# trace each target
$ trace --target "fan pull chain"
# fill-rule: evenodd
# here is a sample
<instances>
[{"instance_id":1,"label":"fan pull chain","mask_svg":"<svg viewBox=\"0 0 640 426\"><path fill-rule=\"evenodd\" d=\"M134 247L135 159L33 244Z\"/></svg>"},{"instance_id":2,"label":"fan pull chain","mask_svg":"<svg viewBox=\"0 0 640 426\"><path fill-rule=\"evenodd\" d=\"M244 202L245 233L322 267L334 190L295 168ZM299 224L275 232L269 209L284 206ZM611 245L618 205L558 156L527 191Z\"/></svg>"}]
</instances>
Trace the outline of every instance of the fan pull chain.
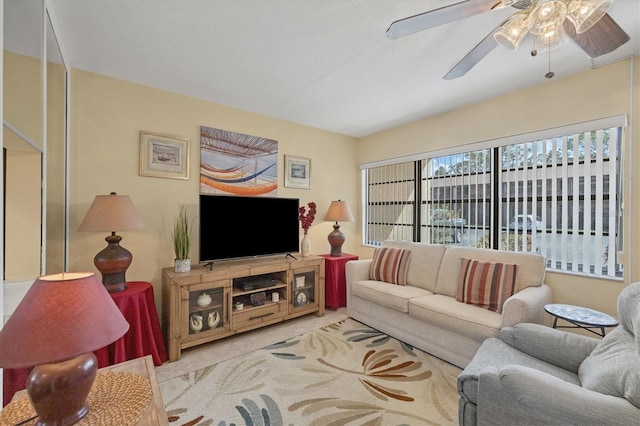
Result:
<instances>
[{"instance_id":1,"label":"fan pull chain","mask_svg":"<svg viewBox=\"0 0 640 426\"><path fill-rule=\"evenodd\" d=\"M555 73L551 71L551 40L549 37L548 48L549 53L548 56L548 67L549 71L545 74L545 78L550 79L554 77Z\"/></svg>"}]
</instances>

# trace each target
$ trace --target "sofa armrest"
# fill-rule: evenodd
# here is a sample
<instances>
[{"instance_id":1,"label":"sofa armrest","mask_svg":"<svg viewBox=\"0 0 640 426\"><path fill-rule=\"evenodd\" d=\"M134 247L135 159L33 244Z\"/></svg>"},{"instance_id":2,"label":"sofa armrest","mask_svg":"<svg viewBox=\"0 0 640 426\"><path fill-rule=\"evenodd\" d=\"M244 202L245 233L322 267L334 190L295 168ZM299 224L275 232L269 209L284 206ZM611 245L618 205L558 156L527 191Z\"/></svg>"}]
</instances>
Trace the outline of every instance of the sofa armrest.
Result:
<instances>
[{"instance_id":1,"label":"sofa armrest","mask_svg":"<svg viewBox=\"0 0 640 426\"><path fill-rule=\"evenodd\" d=\"M534 323L551 325L551 316L546 313L543 305L551 303L551 288L545 284L541 284L540 286L528 287L508 298L503 305L502 316L502 327L511 327L519 323Z\"/></svg>"},{"instance_id":2,"label":"sofa armrest","mask_svg":"<svg viewBox=\"0 0 640 426\"><path fill-rule=\"evenodd\" d=\"M626 399L598 393L564 381L556 377L531 368L514 365L508 365L500 369L488 369L479 376L477 414L477 425L514 425L518 424L537 425L579 425L636 424L640 415L640 408L634 406Z\"/></svg>"},{"instance_id":3,"label":"sofa armrest","mask_svg":"<svg viewBox=\"0 0 640 426\"><path fill-rule=\"evenodd\" d=\"M500 339L509 345L529 355L577 374L580 364L595 348L601 339L563 331L538 324L522 323L511 327L505 327L500 332Z\"/></svg>"},{"instance_id":4,"label":"sofa armrest","mask_svg":"<svg viewBox=\"0 0 640 426\"><path fill-rule=\"evenodd\" d=\"M372 259L362 259L360 260L354 260L350 261L345 264L346 290L347 308L351 307L351 283L358 281L365 280L369 280L369 269Z\"/></svg>"},{"instance_id":5,"label":"sofa armrest","mask_svg":"<svg viewBox=\"0 0 640 426\"><path fill-rule=\"evenodd\" d=\"M360 260L354 260L350 261L345 264L345 269L346 283L348 287L351 282L365 280L369 279L369 270L372 259L362 259Z\"/></svg>"}]
</instances>

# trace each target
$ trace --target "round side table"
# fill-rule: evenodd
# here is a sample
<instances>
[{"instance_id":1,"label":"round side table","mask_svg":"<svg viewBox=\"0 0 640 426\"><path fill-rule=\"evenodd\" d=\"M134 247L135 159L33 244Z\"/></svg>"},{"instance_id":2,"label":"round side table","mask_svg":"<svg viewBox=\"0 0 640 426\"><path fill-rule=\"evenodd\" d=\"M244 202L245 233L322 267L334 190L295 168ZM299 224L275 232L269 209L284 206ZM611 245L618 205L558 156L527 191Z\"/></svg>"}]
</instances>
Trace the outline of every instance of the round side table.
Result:
<instances>
[{"instance_id":1,"label":"round side table","mask_svg":"<svg viewBox=\"0 0 640 426\"><path fill-rule=\"evenodd\" d=\"M548 304L543 307L546 312L554 316L553 328L581 328L600 336L605 336L605 327L614 327L618 325L618 321L613 317L605 313L584 307L565 304ZM571 326L558 326L557 322L559 318L564 320L572 324ZM594 331L594 329L599 329L601 332Z\"/></svg>"}]
</instances>

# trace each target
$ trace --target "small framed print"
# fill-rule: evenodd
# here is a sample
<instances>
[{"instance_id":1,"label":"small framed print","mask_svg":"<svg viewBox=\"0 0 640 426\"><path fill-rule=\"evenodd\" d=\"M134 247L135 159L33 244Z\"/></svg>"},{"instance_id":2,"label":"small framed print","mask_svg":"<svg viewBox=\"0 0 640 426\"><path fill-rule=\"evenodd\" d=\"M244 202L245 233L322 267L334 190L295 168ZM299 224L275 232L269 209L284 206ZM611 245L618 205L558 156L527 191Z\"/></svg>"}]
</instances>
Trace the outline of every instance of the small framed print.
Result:
<instances>
[{"instance_id":1,"label":"small framed print","mask_svg":"<svg viewBox=\"0 0 640 426\"><path fill-rule=\"evenodd\" d=\"M306 158L290 156L285 155L285 173L284 186L286 187L310 189L310 159Z\"/></svg>"},{"instance_id":2,"label":"small framed print","mask_svg":"<svg viewBox=\"0 0 640 426\"><path fill-rule=\"evenodd\" d=\"M140 176L144 176L179 179L189 179L189 139L173 136L141 131L140 136L140 167L139 172Z\"/></svg>"}]
</instances>

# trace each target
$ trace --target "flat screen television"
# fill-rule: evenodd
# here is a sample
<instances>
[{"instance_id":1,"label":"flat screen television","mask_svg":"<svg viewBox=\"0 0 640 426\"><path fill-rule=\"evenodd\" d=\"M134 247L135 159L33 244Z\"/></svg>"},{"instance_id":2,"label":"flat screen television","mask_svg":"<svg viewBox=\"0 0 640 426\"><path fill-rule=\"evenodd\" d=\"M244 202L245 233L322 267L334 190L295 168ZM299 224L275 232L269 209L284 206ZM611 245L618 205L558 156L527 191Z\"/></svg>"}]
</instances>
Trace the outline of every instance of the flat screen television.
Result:
<instances>
[{"instance_id":1,"label":"flat screen television","mask_svg":"<svg viewBox=\"0 0 640 426\"><path fill-rule=\"evenodd\" d=\"M292 253L299 252L299 233L300 227L298 217L299 200L296 198L254 197L200 194L199 201L199 263L207 263L220 260Z\"/></svg>"}]
</instances>

